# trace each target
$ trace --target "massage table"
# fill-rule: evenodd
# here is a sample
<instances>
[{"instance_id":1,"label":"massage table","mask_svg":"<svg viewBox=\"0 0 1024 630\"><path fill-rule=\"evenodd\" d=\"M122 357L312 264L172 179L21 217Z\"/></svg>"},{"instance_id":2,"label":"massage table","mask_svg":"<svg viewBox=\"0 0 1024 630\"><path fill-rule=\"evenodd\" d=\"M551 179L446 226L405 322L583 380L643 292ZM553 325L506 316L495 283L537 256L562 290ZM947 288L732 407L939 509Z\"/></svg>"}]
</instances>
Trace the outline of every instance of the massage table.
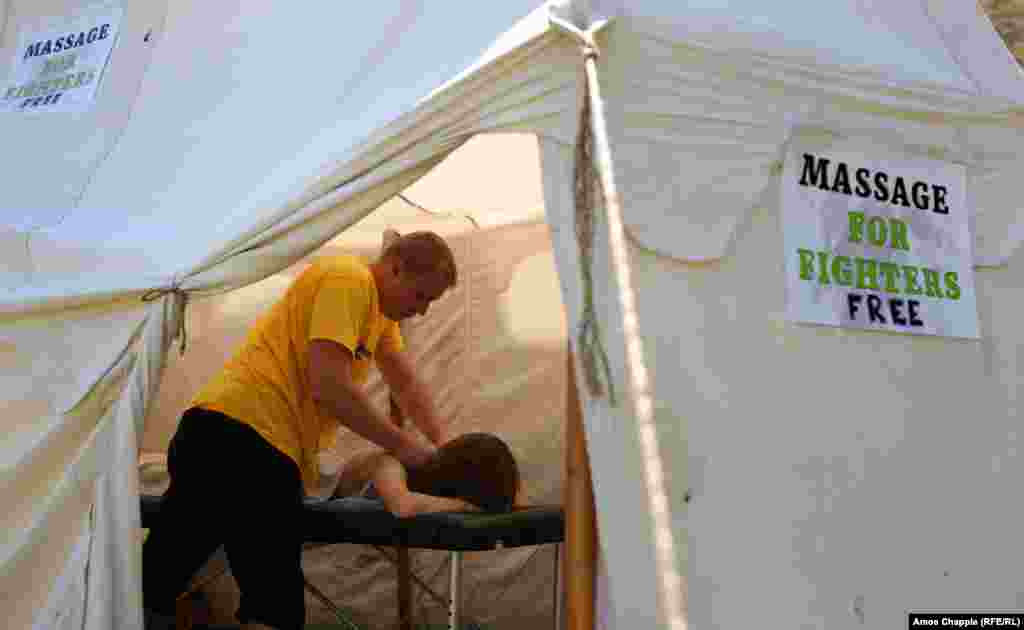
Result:
<instances>
[{"instance_id":1,"label":"massage table","mask_svg":"<svg viewBox=\"0 0 1024 630\"><path fill-rule=\"evenodd\" d=\"M359 497L328 499L307 498L304 502L303 529L305 542L312 545L343 544L358 544L387 547L444 550L450 554L450 589L448 601L449 630L459 630L462 623L461 585L462 579L462 553L467 552L550 544L556 544L555 566L554 629L561 628L561 594L560 547L564 539L564 515L561 506L533 506L502 514L468 513L429 513L406 518L397 518L386 509L381 501ZM149 528L160 519L161 496L141 495L142 528ZM328 605L341 621L351 624L321 591L307 581L306 586L320 601Z\"/></svg>"}]
</instances>

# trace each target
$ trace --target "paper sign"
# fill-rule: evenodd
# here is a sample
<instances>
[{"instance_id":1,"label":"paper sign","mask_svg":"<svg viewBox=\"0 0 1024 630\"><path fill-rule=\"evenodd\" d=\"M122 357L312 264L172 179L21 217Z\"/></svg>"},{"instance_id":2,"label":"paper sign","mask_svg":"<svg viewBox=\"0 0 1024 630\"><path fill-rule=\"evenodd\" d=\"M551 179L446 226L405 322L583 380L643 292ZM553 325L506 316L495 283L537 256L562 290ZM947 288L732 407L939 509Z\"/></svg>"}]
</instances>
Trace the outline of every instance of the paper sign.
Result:
<instances>
[{"instance_id":1,"label":"paper sign","mask_svg":"<svg viewBox=\"0 0 1024 630\"><path fill-rule=\"evenodd\" d=\"M791 321L901 333L978 339L979 333L973 270L973 247L966 196L966 174L964 166L934 160L855 149L852 143L819 150L794 148L786 156L781 193L785 256L787 318Z\"/></svg>"},{"instance_id":2,"label":"paper sign","mask_svg":"<svg viewBox=\"0 0 1024 630\"><path fill-rule=\"evenodd\" d=\"M13 62L11 77L0 93L0 111L15 112L83 112L90 107L107 65L117 36L122 10L111 6L100 13L93 13L85 17L72 15L58 24L52 23L45 28L30 29L20 32Z\"/></svg>"}]
</instances>

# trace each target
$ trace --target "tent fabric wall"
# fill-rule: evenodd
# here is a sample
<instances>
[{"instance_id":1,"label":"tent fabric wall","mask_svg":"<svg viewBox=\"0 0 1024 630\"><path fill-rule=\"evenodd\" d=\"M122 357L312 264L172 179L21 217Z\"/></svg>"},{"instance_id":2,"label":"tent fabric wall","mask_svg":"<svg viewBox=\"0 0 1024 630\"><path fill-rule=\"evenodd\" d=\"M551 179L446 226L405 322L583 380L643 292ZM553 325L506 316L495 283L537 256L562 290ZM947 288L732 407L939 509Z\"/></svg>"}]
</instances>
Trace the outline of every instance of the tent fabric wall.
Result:
<instances>
[{"instance_id":1,"label":"tent fabric wall","mask_svg":"<svg viewBox=\"0 0 1024 630\"><path fill-rule=\"evenodd\" d=\"M0 76L6 78L18 31L35 23L80 13L93 6L118 5L124 10L123 28L94 108L85 114L35 114L3 116L0 135L19 148L16 159L5 163L5 203L0 225L10 227L40 226L52 239L104 249L140 252L148 259L146 268L165 275L179 274L302 193L324 164L342 161L370 132L411 109L418 99L471 61L500 31L535 6L533 0L511 0L485 10L457 5L431 6L412 0L387 0L361 5L285 6L268 0L209 3L198 0L96 0L11 0L3 4L7 24L0 45L3 55ZM470 24L456 39L444 34L453 24Z\"/></svg>"},{"instance_id":2,"label":"tent fabric wall","mask_svg":"<svg viewBox=\"0 0 1024 630\"><path fill-rule=\"evenodd\" d=\"M146 321L144 308L122 304L107 308L66 314L59 321L47 318L4 322L5 439L3 445L4 531L14 534L3 541L5 612L13 627L29 627L38 614L73 625L71 617L86 616L91 619L105 608L85 588L88 583L127 587L130 596L137 579L116 580L106 551L92 555L97 540L109 535L132 537L133 531L107 519L130 507L120 500L103 515L95 510L112 485L119 488L134 466L114 468L115 448L124 443L123 432L134 447L135 419L120 413L118 400L137 358L128 349ZM83 391L81 379L90 364L96 365L93 351L103 360L102 376ZM137 596L125 602L128 620L138 609ZM115 546L109 552L134 558L130 547ZM52 584L62 575L64 591L51 592ZM81 350L83 342L91 345L89 353Z\"/></svg>"},{"instance_id":3,"label":"tent fabric wall","mask_svg":"<svg viewBox=\"0 0 1024 630\"><path fill-rule=\"evenodd\" d=\"M6 79L12 60L21 56L15 49L21 31L60 28L62 16L104 15L109 8L122 9L121 35L118 39L94 107L89 112L58 115L44 113L8 115L0 123L1 133L18 151L4 162L4 176L19 185L5 186L4 208L18 211L0 216L0 234L12 236L11 227L23 231L52 226L68 216L75 205L87 192L96 170L114 150L137 110L139 91L149 71L168 9L165 0L146 0L124 3L113 0L10 0L0 5L4 28L0 41L1 77Z\"/></svg>"},{"instance_id":4,"label":"tent fabric wall","mask_svg":"<svg viewBox=\"0 0 1024 630\"><path fill-rule=\"evenodd\" d=\"M643 271L644 280L673 295L678 333L669 342L684 359L675 385L686 404L692 497L688 519L690 538L690 622L696 627L745 625L770 614L773 625L819 627L902 624L907 610L1016 608L1022 604L1016 577L1021 558L1013 537L1021 513L1008 501L1022 472L1018 451L1021 379L1019 362L1020 256L1014 256L1006 268L977 272L978 302L983 339L977 342L873 333L787 323L782 293L781 232L778 195L757 208L731 256L709 266L665 264Z\"/></svg>"}]
</instances>

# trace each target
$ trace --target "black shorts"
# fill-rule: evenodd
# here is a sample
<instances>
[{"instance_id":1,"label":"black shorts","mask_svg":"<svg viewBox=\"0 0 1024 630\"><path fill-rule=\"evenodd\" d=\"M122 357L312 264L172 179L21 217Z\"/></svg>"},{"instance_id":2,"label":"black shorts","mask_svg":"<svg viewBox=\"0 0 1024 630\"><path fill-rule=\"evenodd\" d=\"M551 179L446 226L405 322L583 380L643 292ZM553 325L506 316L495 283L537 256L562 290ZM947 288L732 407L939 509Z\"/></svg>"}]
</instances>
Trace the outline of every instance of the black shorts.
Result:
<instances>
[{"instance_id":1,"label":"black shorts","mask_svg":"<svg viewBox=\"0 0 1024 630\"><path fill-rule=\"evenodd\" d=\"M239 622L258 622L283 630L301 630L305 620L301 550L302 541L301 518L303 491L300 472L294 461L273 446L249 426L220 413L194 408L185 412L168 449L168 470L171 481L163 500L159 522L153 526L143 548L143 598L145 608L173 615L175 599L185 590L190 579L222 544L225 548L230 566L242 594L238 615Z\"/></svg>"}]
</instances>

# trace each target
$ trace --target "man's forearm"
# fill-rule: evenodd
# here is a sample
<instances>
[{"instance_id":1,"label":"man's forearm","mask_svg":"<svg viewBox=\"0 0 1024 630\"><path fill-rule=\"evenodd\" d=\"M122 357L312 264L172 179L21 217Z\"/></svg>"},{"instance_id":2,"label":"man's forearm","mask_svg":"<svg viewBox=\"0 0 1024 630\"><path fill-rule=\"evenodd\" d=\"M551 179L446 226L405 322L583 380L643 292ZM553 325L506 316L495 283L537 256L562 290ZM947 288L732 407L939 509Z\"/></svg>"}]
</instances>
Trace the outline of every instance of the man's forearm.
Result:
<instances>
[{"instance_id":1,"label":"man's forearm","mask_svg":"<svg viewBox=\"0 0 1024 630\"><path fill-rule=\"evenodd\" d=\"M443 426L433 401L426 388L418 379L412 378L405 389L399 392L395 392L395 397L405 416L412 419L415 424L432 443L439 446L447 435L446 427Z\"/></svg>"},{"instance_id":2,"label":"man's forearm","mask_svg":"<svg viewBox=\"0 0 1024 630\"><path fill-rule=\"evenodd\" d=\"M340 384L321 393L316 402L340 423L364 438L393 453L397 453L408 447L413 438L406 432L402 431L376 409L362 391L354 387Z\"/></svg>"}]
</instances>

